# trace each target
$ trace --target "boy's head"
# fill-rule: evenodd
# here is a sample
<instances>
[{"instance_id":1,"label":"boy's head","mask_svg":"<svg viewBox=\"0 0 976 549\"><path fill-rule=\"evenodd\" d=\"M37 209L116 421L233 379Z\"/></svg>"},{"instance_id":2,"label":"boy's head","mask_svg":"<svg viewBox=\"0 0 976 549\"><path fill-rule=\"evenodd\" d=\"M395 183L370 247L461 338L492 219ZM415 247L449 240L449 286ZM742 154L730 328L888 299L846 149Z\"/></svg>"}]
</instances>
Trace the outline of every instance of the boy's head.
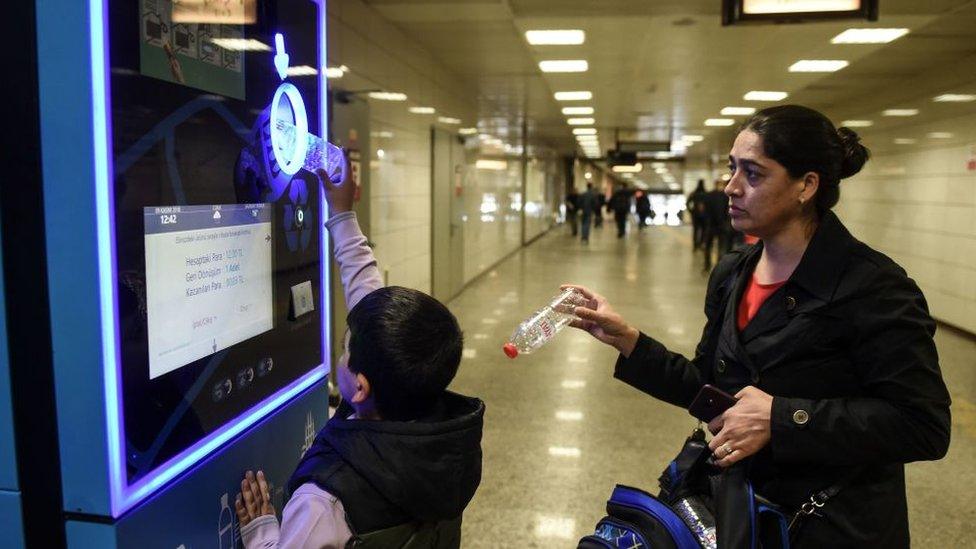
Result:
<instances>
[{"instance_id":1,"label":"boy's head","mask_svg":"<svg viewBox=\"0 0 976 549\"><path fill-rule=\"evenodd\" d=\"M345 337L345 350L338 369L340 392L360 413L366 408L387 420L412 420L424 415L447 387L457 372L463 350L463 335L453 314L439 301L419 291L401 287L392 286L378 289L363 297L349 313L347 318L348 330Z\"/></svg>"}]
</instances>

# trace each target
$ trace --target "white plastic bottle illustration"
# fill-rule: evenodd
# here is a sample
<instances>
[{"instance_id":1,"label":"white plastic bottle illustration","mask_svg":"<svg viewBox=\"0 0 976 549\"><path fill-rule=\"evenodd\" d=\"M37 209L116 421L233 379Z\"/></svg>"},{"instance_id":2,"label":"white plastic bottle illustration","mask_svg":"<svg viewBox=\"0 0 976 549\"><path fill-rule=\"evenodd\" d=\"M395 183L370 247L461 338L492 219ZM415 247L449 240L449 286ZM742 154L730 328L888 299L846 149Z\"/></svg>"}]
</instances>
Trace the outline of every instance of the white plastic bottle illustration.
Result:
<instances>
[{"instance_id":1,"label":"white plastic bottle illustration","mask_svg":"<svg viewBox=\"0 0 976 549\"><path fill-rule=\"evenodd\" d=\"M552 299L548 305L537 311L527 319L521 323L512 335L509 342L503 346L503 350L507 356L514 359L521 354L530 354L551 340L564 327L577 318L574 313L575 307L587 305L587 299L576 289L568 288Z\"/></svg>"}]
</instances>

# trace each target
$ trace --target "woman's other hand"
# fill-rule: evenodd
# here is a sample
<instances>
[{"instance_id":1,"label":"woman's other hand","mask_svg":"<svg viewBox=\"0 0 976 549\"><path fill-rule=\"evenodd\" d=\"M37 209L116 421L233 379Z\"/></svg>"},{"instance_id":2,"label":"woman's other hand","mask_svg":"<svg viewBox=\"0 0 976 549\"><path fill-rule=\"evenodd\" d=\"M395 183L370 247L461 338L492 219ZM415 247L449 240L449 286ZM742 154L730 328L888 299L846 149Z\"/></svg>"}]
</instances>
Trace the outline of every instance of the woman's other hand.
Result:
<instances>
[{"instance_id":1,"label":"woman's other hand","mask_svg":"<svg viewBox=\"0 0 976 549\"><path fill-rule=\"evenodd\" d=\"M275 510L270 500L269 487L263 472L259 470L256 475L248 470L241 482L241 491L235 499L235 509L241 527L262 515L275 515Z\"/></svg>"},{"instance_id":2,"label":"woman's other hand","mask_svg":"<svg viewBox=\"0 0 976 549\"><path fill-rule=\"evenodd\" d=\"M346 164L345 168L342 173L346 174L344 180L339 184L334 183L329 177L327 172L323 169L317 171L316 174L322 182L328 207L330 217L340 213L351 211L353 208L356 186L355 182L351 178L351 170L348 164L348 159L344 150L343 156L343 160Z\"/></svg>"},{"instance_id":3,"label":"woman's other hand","mask_svg":"<svg viewBox=\"0 0 976 549\"><path fill-rule=\"evenodd\" d=\"M751 385L739 391L735 396L739 401L707 425L714 436L708 444L714 455L716 464L721 467L727 467L743 459L756 453L768 444L771 438L771 412L773 397Z\"/></svg>"},{"instance_id":4,"label":"woman's other hand","mask_svg":"<svg viewBox=\"0 0 976 549\"><path fill-rule=\"evenodd\" d=\"M563 284L560 289L574 288L581 292L588 302L585 307L576 307L575 314L580 319L572 321L570 325L588 332L596 339L606 344L614 347L625 357L629 357L636 345L639 335L639 331L629 325L620 315L613 311L605 297L594 292L585 287L571 284Z\"/></svg>"}]
</instances>

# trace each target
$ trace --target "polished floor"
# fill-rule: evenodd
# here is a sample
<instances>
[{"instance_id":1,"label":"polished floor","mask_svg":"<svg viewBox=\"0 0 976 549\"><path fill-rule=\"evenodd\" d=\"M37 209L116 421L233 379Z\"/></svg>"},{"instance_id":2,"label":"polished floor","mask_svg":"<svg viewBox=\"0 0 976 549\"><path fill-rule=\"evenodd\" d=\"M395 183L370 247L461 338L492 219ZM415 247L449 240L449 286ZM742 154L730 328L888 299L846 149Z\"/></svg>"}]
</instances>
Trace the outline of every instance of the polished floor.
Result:
<instances>
[{"instance_id":1,"label":"polished floor","mask_svg":"<svg viewBox=\"0 0 976 549\"><path fill-rule=\"evenodd\" d=\"M695 424L686 411L655 400L611 378L616 352L572 328L537 353L509 360L500 347L520 320L556 292L561 282L581 283L604 295L625 318L674 349L691 355L704 323L702 308L706 280L701 274L702 258L691 253L688 227L651 227L617 241L613 225L605 223L586 246L568 235L568 227L559 227L506 260L448 304L459 318L466 335L465 359L452 389L482 398L487 404L483 444L484 466L482 484L464 516L463 548L571 547L602 518L605 501L616 482L657 490L656 479ZM948 456L943 461L908 465L907 472L913 546L925 548L976 547L974 495L976 480L976 341L941 328L937 337L944 375L953 398L953 437Z\"/></svg>"}]
</instances>

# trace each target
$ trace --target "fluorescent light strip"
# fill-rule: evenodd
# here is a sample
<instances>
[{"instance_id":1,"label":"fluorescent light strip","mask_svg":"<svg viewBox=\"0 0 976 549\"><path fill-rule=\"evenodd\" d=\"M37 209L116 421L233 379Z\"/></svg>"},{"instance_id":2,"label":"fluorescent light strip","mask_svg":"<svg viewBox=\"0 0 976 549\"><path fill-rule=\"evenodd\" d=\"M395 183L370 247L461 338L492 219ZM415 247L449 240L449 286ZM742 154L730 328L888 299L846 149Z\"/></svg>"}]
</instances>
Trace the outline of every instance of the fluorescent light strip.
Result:
<instances>
[{"instance_id":1,"label":"fluorescent light strip","mask_svg":"<svg viewBox=\"0 0 976 549\"><path fill-rule=\"evenodd\" d=\"M854 128L858 128L869 127L873 125L873 121L869 120L845 120L841 122L841 126L845 127Z\"/></svg>"},{"instance_id":2,"label":"fluorescent light strip","mask_svg":"<svg viewBox=\"0 0 976 549\"><path fill-rule=\"evenodd\" d=\"M539 62L539 67L542 72L549 73L567 73L586 72L588 69L588 62L585 60L546 60Z\"/></svg>"},{"instance_id":3,"label":"fluorescent light strip","mask_svg":"<svg viewBox=\"0 0 976 549\"><path fill-rule=\"evenodd\" d=\"M441 123L455 125L461 124L461 120L457 118L440 116L436 119Z\"/></svg>"},{"instance_id":4,"label":"fluorescent light strip","mask_svg":"<svg viewBox=\"0 0 976 549\"><path fill-rule=\"evenodd\" d=\"M591 125L595 123L595 119L590 117L584 118L570 118L566 120L569 125Z\"/></svg>"},{"instance_id":5,"label":"fluorescent light strip","mask_svg":"<svg viewBox=\"0 0 976 549\"><path fill-rule=\"evenodd\" d=\"M300 65L296 66L289 66L286 71L287 76L297 77L298 76L313 76L318 74L318 71L314 68L310 66L306 65Z\"/></svg>"},{"instance_id":6,"label":"fluorescent light strip","mask_svg":"<svg viewBox=\"0 0 976 549\"><path fill-rule=\"evenodd\" d=\"M573 101L588 100L592 99L592 92L588 91L562 91L560 92L554 92L554 98L558 101Z\"/></svg>"},{"instance_id":7,"label":"fluorescent light strip","mask_svg":"<svg viewBox=\"0 0 976 549\"><path fill-rule=\"evenodd\" d=\"M743 99L751 101L780 101L788 97L788 93L779 91L750 91L744 95Z\"/></svg>"},{"instance_id":8,"label":"fluorescent light strip","mask_svg":"<svg viewBox=\"0 0 976 549\"><path fill-rule=\"evenodd\" d=\"M722 127L731 126L735 124L735 120L731 119L719 118L712 118L704 120L704 126L715 127Z\"/></svg>"},{"instance_id":9,"label":"fluorescent light strip","mask_svg":"<svg viewBox=\"0 0 976 549\"><path fill-rule=\"evenodd\" d=\"M852 28L842 32L831 39L831 43L836 44L875 44L888 43L901 37L909 33L909 29L905 28Z\"/></svg>"},{"instance_id":10,"label":"fluorescent light strip","mask_svg":"<svg viewBox=\"0 0 976 549\"><path fill-rule=\"evenodd\" d=\"M229 51L271 51L271 47L266 44L255 39L231 38L213 38L209 40L214 44Z\"/></svg>"},{"instance_id":11,"label":"fluorescent light strip","mask_svg":"<svg viewBox=\"0 0 976 549\"><path fill-rule=\"evenodd\" d=\"M556 457L572 457L576 458L580 457L581 453L580 449L576 447L555 447L555 446L548 449L550 455Z\"/></svg>"},{"instance_id":12,"label":"fluorescent light strip","mask_svg":"<svg viewBox=\"0 0 976 549\"><path fill-rule=\"evenodd\" d=\"M724 116L730 116L751 115L755 113L757 109L750 107L733 107L729 106L731 107L726 107L721 110L720 114Z\"/></svg>"},{"instance_id":13,"label":"fluorescent light strip","mask_svg":"<svg viewBox=\"0 0 976 549\"><path fill-rule=\"evenodd\" d=\"M348 67L344 65L340 65L339 67L327 67L325 72L328 79L338 79L343 77L345 73L349 71Z\"/></svg>"},{"instance_id":14,"label":"fluorescent light strip","mask_svg":"<svg viewBox=\"0 0 976 549\"><path fill-rule=\"evenodd\" d=\"M699 142L704 140L704 137L700 135L687 134L681 137L681 139L685 141L695 142Z\"/></svg>"},{"instance_id":15,"label":"fluorescent light strip","mask_svg":"<svg viewBox=\"0 0 976 549\"><path fill-rule=\"evenodd\" d=\"M954 137L954 133L944 132L931 132L926 135L932 139L950 139Z\"/></svg>"},{"instance_id":16,"label":"fluorescent light strip","mask_svg":"<svg viewBox=\"0 0 976 549\"><path fill-rule=\"evenodd\" d=\"M384 92L369 92L368 96L373 99L389 101L407 101L407 95L402 93L396 92Z\"/></svg>"},{"instance_id":17,"label":"fluorescent light strip","mask_svg":"<svg viewBox=\"0 0 976 549\"><path fill-rule=\"evenodd\" d=\"M895 144L904 145L909 145L917 143L917 140L913 138L895 138L894 141Z\"/></svg>"},{"instance_id":18,"label":"fluorescent light strip","mask_svg":"<svg viewBox=\"0 0 976 549\"><path fill-rule=\"evenodd\" d=\"M573 128L573 134L578 136L581 135L596 135L598 131L594 128Z\"/></svg>"},{"instance_id":19,"label":"fluorescent light strip","mask_svg":"<svg viewBox=\"0 0 976 549\"><path fill-rule=\"evenodd\" d=\"M526 31L525 36L530 45L577 45L585 43L585 32L581 30L572 29L574 30L532 30Z\"/></svg>"},{"instance_id":20,"label":"fluorescent light strip","mask_svg":"<svg viewBox=\"0 0 976 549\"><path fill-rule=\"evenodd\" d=\"M636 173L641 172L643 168L642 164L639 162L633 165L616 165L611 168L613 172L618 173Z\"/></svg>"},{"instance_id":21,"label":"fluorescent light strip","mask_svg":"<svg viewBox=\"0 0 976 549\"><path fill-rule=\"evenodd\" d=\"M845 60L799 60L789 67L789 72L808 72L812 73L831 72L835 72L848 66L849 62Z\"/></svg>"},{"instance_id":22,"label":"fluorescent light strip","mask_svg":"<svg viewBox=\"0 0 976 549\"><path fill-rule=\"evenodd\" d=\"M937 96L932 100L935 102L969 102L976 101L976 95L968 94L945 94Z\"/></svg>"},{"instance_id":23,"label":"fluorescent light strip","mask_svg":"<svg viewBox=\"0 0 976 549\"><path fill-rule=\"evenodd\" d=\"M505 170L509 167L507 161L501 160L480 159L476 161L476 169L499 171Z\"/></svg>"},{"instance_id":24,"label":"fluorescent light strip","mask_svg":"<svg viewBox=\"0 0 976 549\"><path fill-rule=\"evenodd\" d=\"M434 107L417 106L415 107L409 107L408 111L415 114L433 114L437 111Z\"/></svg>"},{"instance_id":25,"label":"fluorescent light strip","mask_svg":"<svg viewBox=\"0 0 976 549\"><path fill-rule=\"evenodd\" d=\"M888 109L883 111L883 116L896 117L905 117L914 116L919 113L918 109Z\"/></svg>"},{"instance_id":26,"label":"fluorescent light strip","mask_svg":"<svg viewBox=\"0 0 976 549\"><path fill-rule=\"evenodd\" d=\"M472 127L468 128L462 128L457 131L461 135L473 135L477 133L478 132L477 128Z\"/></svg>"},{"instance_id":27,"label":"fluorescent light strip","mask_svg":"<svg viewBox=\"0 0 976 549\"><path fill-rule=\"evenodd\" d=\"M594 111L593 107L584 107L564 107L561 111L563 115L593 115Z\"/></svg>"}]
</instances>

